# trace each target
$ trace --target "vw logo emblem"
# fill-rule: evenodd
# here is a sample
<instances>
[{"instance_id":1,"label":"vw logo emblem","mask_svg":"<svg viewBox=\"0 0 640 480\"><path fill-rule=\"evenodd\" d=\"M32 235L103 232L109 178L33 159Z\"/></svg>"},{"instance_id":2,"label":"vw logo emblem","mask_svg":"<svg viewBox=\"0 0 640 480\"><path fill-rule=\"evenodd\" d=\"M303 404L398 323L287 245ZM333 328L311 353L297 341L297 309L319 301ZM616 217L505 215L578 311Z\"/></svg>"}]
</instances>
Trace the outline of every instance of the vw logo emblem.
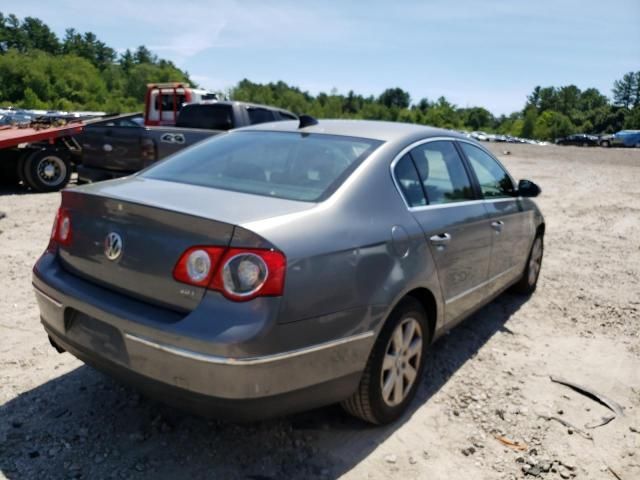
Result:
<instances>
[{"instance_id":1,"label":"vw logo emblem","mask_svg":"<svg viewBox=\"0 0 640 480\"><path fill-rule=\"evenodd\" d=\"M106 257L110 260L114 261L118 259L122 254L123 244L122 239L118 233L112 232L107 235L104 244L104 252Z\"/></svg>"}]
</instances>

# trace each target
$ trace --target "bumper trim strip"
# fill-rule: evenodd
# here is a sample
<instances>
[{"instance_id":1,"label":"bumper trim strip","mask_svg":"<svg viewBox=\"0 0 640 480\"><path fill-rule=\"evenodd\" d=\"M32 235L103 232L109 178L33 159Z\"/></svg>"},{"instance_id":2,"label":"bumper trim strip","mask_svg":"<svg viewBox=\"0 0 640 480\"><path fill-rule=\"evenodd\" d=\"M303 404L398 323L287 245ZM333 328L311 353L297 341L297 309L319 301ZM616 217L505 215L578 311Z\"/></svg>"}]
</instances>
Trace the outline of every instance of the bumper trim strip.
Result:
<instances>
[{"instance_id":1,"label":"bumper trim strip","mask_svg":"<svg viewBox=\"0 0 640 480\"><path fill-rule=\"evenodd\" d=\"M57 300L48 295L34 284L32 284L32 285L34 289L35 293L41 296L56 306L56 307L61 308L63 307L63 304Z\"/></svg>"},{"instance_id":2,"label":"bumper trim strip","mask_svg":"<svg viewBox=\"0 0 640 480\"><path fill-rule=\"evenodd\" d=\"M374 331L368 331L363 333L350 336L290 351L268 355L242 358L226 357L206 354L169 345L159 343L155 341L129 333L123 334L127 339L171 354L206 363L227 365L244 366L269 363L308 354L353 342L366 339L374 336Z\"/></svg>"}]
</instances>

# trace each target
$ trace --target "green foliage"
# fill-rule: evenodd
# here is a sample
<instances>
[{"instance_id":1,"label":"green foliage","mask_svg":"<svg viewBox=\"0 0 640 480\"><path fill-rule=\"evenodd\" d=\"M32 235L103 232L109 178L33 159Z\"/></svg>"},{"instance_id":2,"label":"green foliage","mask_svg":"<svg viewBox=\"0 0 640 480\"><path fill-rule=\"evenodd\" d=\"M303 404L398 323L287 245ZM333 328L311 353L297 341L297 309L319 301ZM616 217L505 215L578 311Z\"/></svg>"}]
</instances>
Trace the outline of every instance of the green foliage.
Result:
<instances>
[{"instance_id":1,"label":"green foliage","mask_svg":"<svg viewBox=\"0 0 640 480\"><path fill-rule=\"evenodd\" d=\"M612 91L614 100L614 104L628 109L633 106L638 106L640 99L638 96L638 92L640 88L640 72L635 73L633 72L629 72L623 75L622 79L615 81Z\"/></svg>"},{"instance_id":2,"label":"green foliage","mask_svg":"<svg viewBox=\"0 0 640 480\"><path fill-rule=\"evenodd\" d=\"M134 53L128 50L118 58L114 50L102 42L91 32L81 33L68 28L62 41L40 20L28 17L21 22L15 15L5 16L0 12L0 104L16 105L25 108L75 110L101 110L110 112L142 110L147 83L176 81L191 83L187 74L168 61L159 59L143 46L138 47Z\"/></svg>"},{"instance_id":3,"label":"green foliage","mask_svg":"<svg viewBox=\"0 0 640 480\"><path fill-rule=\"evenodd\" d=\"M546 140L551 140L571 134L575 130L575 126L571 122L569 118L564 114L553 110L548 110L544 112L536 119L533 133L533 137Z\"/></svg>"},{"instance_id":4,"label":"green foliage","mask_svg":"<svg viewBox=\"0 0 640 480\"><path fill-rule=\"evenodd\" d=\"M410 96L408 92L406 92L400 88L396 87L396 88L387 89L382 93L378 99L378 103L380 103L390 109L394 108L401 109L407 109L410 104Z\"/></svg>"}]
</instances>

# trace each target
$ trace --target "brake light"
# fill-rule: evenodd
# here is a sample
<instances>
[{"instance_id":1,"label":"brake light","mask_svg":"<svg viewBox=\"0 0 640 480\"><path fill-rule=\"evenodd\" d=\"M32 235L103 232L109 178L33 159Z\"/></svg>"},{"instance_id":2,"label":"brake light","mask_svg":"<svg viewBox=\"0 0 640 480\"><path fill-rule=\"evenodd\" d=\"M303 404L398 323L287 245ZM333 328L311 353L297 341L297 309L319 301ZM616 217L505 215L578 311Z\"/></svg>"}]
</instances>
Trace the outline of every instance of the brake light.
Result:
<instances>
[{"instance_id":1,"label":"brake light","mask_svg":"<svg viewBox=\"0 0 640 480\"><path fill-rule=\"evenodd\" d=\"M205 287L209 285L211 278L220 259L225 251L225 247L215 247L197 246L189 249L183 253L175 267L173 272L174 278L178 281L196 286L201 286Z\"/></svg>"},{"instance_id":2,"label":"brake light","mask_svg":"<svg viewBox=\"0 0 640 480\"><path fill-rule=\"evenodd\" d=\"M280 252L272 250L213 247L203 247L199 246L190 248L182 254L173 272L174 278L178 281L196 286L206 287L212 290L220 291L225 297L235 301L246 301L259 296L279 296L283 294L286 265L286 257Z\"/></svg>"},{"instance_id":3,"label":"brake light","mask_svg":"<svg viewBox=\"0 0 640 480\"><path fill-rule=\"evenodd\" d=\"M67 246L71 244L72 238L72 225L69 211L65 207L60 207L57 212L52 229L48 250L50 251L54 250L57 245Z\"/></svg>"}]
</instances>

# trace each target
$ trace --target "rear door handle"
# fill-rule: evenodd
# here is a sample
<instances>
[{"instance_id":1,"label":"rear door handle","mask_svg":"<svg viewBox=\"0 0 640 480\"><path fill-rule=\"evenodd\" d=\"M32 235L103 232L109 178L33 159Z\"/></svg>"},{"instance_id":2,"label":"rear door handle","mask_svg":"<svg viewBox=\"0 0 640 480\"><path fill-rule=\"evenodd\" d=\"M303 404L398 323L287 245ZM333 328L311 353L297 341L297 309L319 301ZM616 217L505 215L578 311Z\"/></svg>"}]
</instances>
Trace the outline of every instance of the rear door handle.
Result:
<instances>
[{"instance_id":1,"label":"rear door handle","mask_svg":"<svg viewBox=\"0 0 640 480\"><path fill-rule=\"evenodd\" d=\"M451 238L451 235L447 233L439 233L441 234L437 234L430 237L430 242L434 245L438 247L443 247L450 242Z\"/></svg>"},{"instance_id":2,"label":"rear door handle","mask_svg":"<svg viewBox=\"0 0 640 480\"><path fill-rule=\"evenodd\" d=\"M491 223L491 227L498 232L501 232L503 228L504 224L504 222L502 221L495 221Z\"/></svg>"}]
</instances>

